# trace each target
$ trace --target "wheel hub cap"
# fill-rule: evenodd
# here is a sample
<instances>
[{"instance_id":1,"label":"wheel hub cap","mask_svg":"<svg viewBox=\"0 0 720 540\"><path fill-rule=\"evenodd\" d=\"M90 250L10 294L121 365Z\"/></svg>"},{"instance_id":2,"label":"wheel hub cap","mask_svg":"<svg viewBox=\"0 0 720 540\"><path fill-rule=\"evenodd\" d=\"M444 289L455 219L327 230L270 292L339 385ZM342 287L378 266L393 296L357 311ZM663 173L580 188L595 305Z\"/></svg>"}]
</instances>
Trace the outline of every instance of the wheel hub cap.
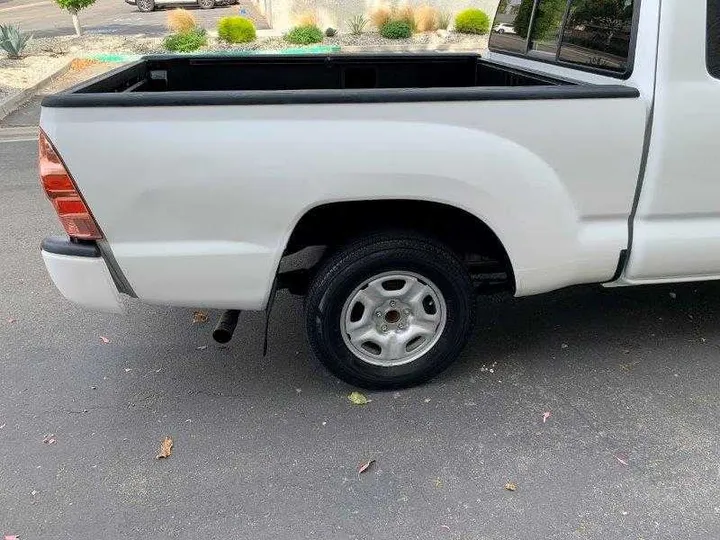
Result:
<instances>
[{"instance_id":1,"label":"wheel hub cap","mask_svg":"<svg viewBox=\"0 0 720 540\"><path fill-rule=\"evenodd\" d=\"M364 282L351 293L344 305L341 316L341 329L344 341L353 354L365 362L386 367L405 364L420 358L433 347L441 335L445 325L447 310L444 299L438 288L429 280L417 274L409 272L392 272L374 276Z\"/></svg>"}]
</instances>

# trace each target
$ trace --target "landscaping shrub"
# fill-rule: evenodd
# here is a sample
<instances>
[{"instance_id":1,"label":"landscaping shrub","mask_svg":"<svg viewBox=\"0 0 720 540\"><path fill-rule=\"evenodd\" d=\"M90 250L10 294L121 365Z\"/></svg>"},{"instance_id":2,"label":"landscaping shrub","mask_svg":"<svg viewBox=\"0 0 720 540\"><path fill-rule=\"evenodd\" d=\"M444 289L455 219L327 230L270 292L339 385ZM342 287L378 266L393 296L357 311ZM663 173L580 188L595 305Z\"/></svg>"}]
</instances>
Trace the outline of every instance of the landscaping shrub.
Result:
<instances>
[{"instance_id":1,"label":"landscaping shrub","mask_svg":"<svg viewBox=\"0 0 720 540\"><path fill-rule=\"evenodd\" d=\"M370 13L370 19L375 27L379 29L389 22L392 17L392 9L389 4L383 3L377 3L373 8Z\"/></svg>"},{"instance_id":2,"label":"landscaping shrub","mask_svg":"<svg viewBox=\"0 0 720 540\"><path fill-rule=\"evenodd\" d=\"M295 17L295 23L297 27L318 26L318 18L316 13L311 11L307 11L302 13Z\"/></svg>"},{"instance_id":3,"label":"landscaping shrub","mask_svg":"<svg viewBox=\"0 0 720 540\"><path fill-rule=\"evenodd\" d=\"M426 32L438 30L439 20L439 14L437 9L428 5L418 7L415 11L415 29L419 32Z\"/></svg>"},{"instance_id":4,"label":"landscaping shrub","mask_svg":"<svg viewBox=\"0 0 720 540\"><path fill-rule=\"evenodd\" d=\"M390 39L410 38L412 34L412 28L409 22L398 20L387 22L387 23L380 27L380 32L381 36Z\"/></svg>"},{"instance_id":5,"label":"landscaping shrub","mask_svg":"<svg viewBox=\"0 0 720 540\"><path fill-rule=\"evenodd\" d=\"M221 18L218 22L218 37L223 40L229 43L245 43L253 41L256 37L256 30L254 25L249 19L239 16L230 16Z\"/></svg>"},{"instance_id":6,"label":"landscaping shrub","mask_svg":"<svg viewBox=\"0 0 720 540\"><path fill-rule=\"evenodd\" d=\"M0 46L7 54L8 58L15 59L19 59L22 55L23 50L32 39L32 35L20 31L19 27L15 25L0 25Z\"/></svg>"},{"instance_id":7,"label":"landscaping shrub","mask_svg":"<svg viewBox=\"0 0 720 540\"><path fill-rule=\"evenodd\" d=\"M449 28L451 21L451 14L448 12L441 12L438 16L438 28L441 29L446 30Z\"/></svg>"},{"instance_id":8,"label":"landscaping shrub","mask_svg":"<svg viewBox=\"0 0 720 540\"><path fill-rule=\"evenodd\" d=\"M348 20L347 24L350 29L351 35L358 35L362 34L366 26L368 21L364 15L360 14L355 16Z\"/></svg>"},{"instance_id":9,"label":"landscaping shrub","mask_svg":"<svg viewBox=\"0 0 720 540\"><path fill-rule=\"evenodd\" d=\"M299 45L305 45L322 42L323 38L323 33L316 25L308 25L306 26L298 26L293 28L286 34L285 38L288 42Z\"/></svg>"},{"instance_id":10,"label":"landscaping shrub","mask_svg":"<svg viewBox=\"0 0 720 540\"><path fill-rule=\"evenodd\" d=\"M168 12L166 25L170 32L177 33L187 32L196 28L197 24L195 17L192 13L184 9L180 8L181 9L174 9Z\"/></svg>"},{"instance_id":11,"label":"landscaping shrub","mask_svg":"<svg viewBox=\"0 0 720 540\"><path fill-rule=\"evenodd\" d=\"M175 33L167 36L163 41L163 45L167 50L175 52L192 52L208 44L206 32L204 29L197 28L186 32Z\"/></svg>"},{"instance_id":12,"label":"landscaping shrub","mask_svg":"<svg viewBox=\"0 0 720 540\"><path fill-rule=\"evenodd\" d=\"M490 26L490 20L486 13L478 9L471 8L463 11L458 14L455 19L455 29L457 32L471 34L487 34Z\"/></svg>"},{"instance_id":13,"label":"landscaping shrub","mask_svg":"<svg viewBox=\"0 0 720 540\"><path fill-rule=\"evenodd\" d=\"M413 32L415 29L415 8L406 2L403 2L397 6L393 12L392 17L392 21L399 21L406 22L410 27Z\"/></svg>"},{"instance_id":14,"label":"landscaping shrub","mask_svg":"<svg viewBox=\"0 0 720 540\"><path fill-rule=\"evenodd\" d=\"M337 30L331 27L328 27L325 31L325 36L329 37L333 37L336 35L337 31Z\"/></svg>"}]
</instances>

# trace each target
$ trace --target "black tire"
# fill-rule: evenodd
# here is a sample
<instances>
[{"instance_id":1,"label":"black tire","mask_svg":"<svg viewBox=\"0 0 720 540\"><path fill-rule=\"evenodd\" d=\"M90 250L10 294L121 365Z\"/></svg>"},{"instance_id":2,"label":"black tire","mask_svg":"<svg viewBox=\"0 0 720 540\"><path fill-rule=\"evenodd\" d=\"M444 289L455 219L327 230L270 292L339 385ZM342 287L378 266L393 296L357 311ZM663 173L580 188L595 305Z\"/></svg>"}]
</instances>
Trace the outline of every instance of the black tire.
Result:
<instances>
[{"instance_id":1,"label":"black tire","mask_svg":"<svg viewBox=\"0 0 720 540\"><path fill-rule=\"evenodd\" d=\"M369 236L354 242L336 252L323 262L314 277L306 298L306 321L308 338L314 354L329 371L349 384L369 389L385 390L409 387L423 383L442 372L456 359L465 345L471 332L474 319L474 295L472 282L468 271L458 257L441 243L410 233L383 233ZM420 357L406 364L391 366L380 366L364 361L349 348L342 334L341 319L344 305L356 289L366 280L386 272L404 272L414 273L431 281L441 293L446 305L445 326L436 342Z\"/></svg>"},{"instance_id":2,"label":"black tire","mask_svg":"<svg viewBox=\"0 0 720 540\"><path fill-rule=\"evenodd\" d=\"M198 4L201 9L211 9L215 7L215 0L198 0Z\"/></svg>"},{"instance_id":3,"label":"black tire","mask_svg":"<svg viewBox=\"0 0 720 540\"><path fill-rule=\"evenodd\" d=\"M155 0L137 0L136 4L139 11L142 12L152 12L155 8Z\"/></svg>"}]
</instances>

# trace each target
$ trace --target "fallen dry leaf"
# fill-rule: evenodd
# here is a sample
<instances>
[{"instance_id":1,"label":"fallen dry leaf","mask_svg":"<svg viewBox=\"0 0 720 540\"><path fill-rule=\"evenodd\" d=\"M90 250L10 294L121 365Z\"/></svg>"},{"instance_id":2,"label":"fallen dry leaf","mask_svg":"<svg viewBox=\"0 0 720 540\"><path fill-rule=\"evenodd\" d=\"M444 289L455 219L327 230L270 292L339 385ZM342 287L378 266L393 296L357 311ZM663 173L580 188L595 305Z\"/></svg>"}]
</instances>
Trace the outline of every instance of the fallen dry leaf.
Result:
<instances>
[{"instance_id":1,"label":"fallen dry leaf","mask_svg":"<svg viewBox=\"0 0 720 540\"><path fill-rule=\"evenodd\" d=\"M365 472L375 463L375 459L370 459L370 460L364 463L359 467L358 471L358 475L359 475Z\"/></svg>"},{"instance_id":2,"label":"fallen dry leaf","mask_svg":"<svg viewBox=\"0 0 720 540\"><path fill-rule=\"evenodd\" d=\"M110 339L104 336L99 336L101 341L106 344L110 343Z\"/></svg>"},{"instance_id":3,"label":"fallen dry leaf","mask_svg":"<svg viewBox=\"0 0 720 540\"><path fill-rule=\"evenodd\" d=\"M55 435L53 434L46 434L42 442L46 444L53 444L56 442Z\"/></svg>"},{"instance_id":4,"label":"fallen dry leaf","mask_svg":"<svg viewBox=\"0 0 720 540\"><path fill-rule=\"evenodd\" d=\"M505 484L504 489L508 490L509 491L515 491L517 490L517 486L516 484L512 482L509 482Z\"/></svg>"},{"instance_id":5,"label":"fallen dry leaf","mask_svg":"<svg viewBox=\"0 0 720 540\"><path fill-rule=\"evenodd\" d=\"M12 324L16 322L16 319L14 318L10 318L6 321L11 324Z\"/></svg>"},{"instance_id":6,"label":"fallen dry leaf","mask_svg":"<svg viewBox=\"0 0 720 540\"><path fill-rule=\"evenodd\" d=\"M551 416L551 412L547 411L548 412L544 412L543 415L542 420L543 418L543 423L546 423L547 419L549 419Z\"/></svg>"},{"instance_id":7,"label":"fallen dry leaf","mask_svg":"<svg viewBox=\"0 0 720 540\"><path fill-rule=\"evenodd\" d=\"M203 350L207 349L207 345L204 345L196 347L196 350Z\"/></svg>"},{"instance_id":8,"label":"fallen dry leaf","mask_svg":"<svg viewBox=\"0 0 720 540\"><path fill-rule=\"evenodd\" d=\"M371 402L365 395L359 392L355 391L347 396L348 400L352 402L353 404L358 405L363 405L367 404Z\"/></svg>"},{"instance_id":9,"label":"fallen dry leaf","mask_svg":"<svg viewBox=\"0 0 720 540\"><path fill-rule=\"evenodd\" d=\"M617 456L613 456L615 457L617 461L626 466L628 466L628 462L624 459L621 458Z\"/></svg>"},{"instance_id":10,"label":"fallen dry leaf","mask_svg":"<svg viewBox=\"0 0 720 540\"><path fill-rule=\"evenodd\" d=\"M160 450L158 454L156 455L156 459L162 459L171 456L173 447L173 440L170 436L166 436L161 443Z\"/></svg>"},{"instance_id":11,"label":"fallen dry leaf","mask_svg":"<svg viewBox=\"0 0 720 540\"><path fill-rule=\"evenodd\" d=\"M193 324L200 323L204 323L208 321L208 316L207 312L199 310L195 310L193 314L193 321L192 319Z\"/></svg>"},{"instance_id":12,"label":"fallen dry leaf","mask_svg":"<svg viewBox=\"0 0 720 540\"><path fill-rule=\"evenodd\" d=\"M4 535L4 540L20 540L20 537L17 535Z\"/></svg>"}]
</instances>

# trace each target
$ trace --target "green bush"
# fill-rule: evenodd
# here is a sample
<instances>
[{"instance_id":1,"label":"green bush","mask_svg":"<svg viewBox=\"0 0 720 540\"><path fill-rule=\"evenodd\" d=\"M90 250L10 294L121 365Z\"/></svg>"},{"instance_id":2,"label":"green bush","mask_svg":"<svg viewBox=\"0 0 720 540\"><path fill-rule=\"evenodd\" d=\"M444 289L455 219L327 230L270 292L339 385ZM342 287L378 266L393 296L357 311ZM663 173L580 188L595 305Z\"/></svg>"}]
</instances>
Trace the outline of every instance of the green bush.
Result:
<instances>
[{"instance_id":1,"label":"green bush","mask_svg":"<svg viewBox=\"0 0 720 540\"><path fill-rule=\"evenodd\" d=\"M163 46L168 50L175 52L191 52L196 50L203 46L207 45L207 37L205 29L194 29L189 31L171 34L166 37L163 42Z\"/></svg>"},{"instance_id":2,"label":"green bush","mask_svg":"<svg viewBox=\"0 0 720 540\"><path fill-rule=\"evenodd\" d=\"M323 33L316 25L307 25L305 26L298 26L293 28L286 34L285 39L292 44L303 45L322 42L323 38Z\"/></svg>"},{"instance_id":3,"label":"green bush","mask_svg":"<svg viewBox=\"0 0 720 540\"><path fill-rule=\"evenodd\" d=\"M335 28L329 27L325 30L325 36L329 37L333 37L337 34L337 30Z\"/></svg>"},{"instance_id":4,"label":"green bush","mask_svg":"<svg viewBox=\"0 0 720 540\"><path fill-rule=\"evenodd\" d=\"M256 37L256 30L252 22L246 18L238 16L228 16L220 19L218 23L218 35L220 39L230 43L245 43L253 41Z\"/></svg>"},{"instance_id":5,"label":"green bush","mask_svg":"<svg viewBox=\"0 0 720 540\"><path fill-rule=\"evenodd\" d=\"M474 9L470 8L463 11L458 14L455 19L455 29L457 32L471 34L487 34L490 26L490 20L486 13L478 9Z\"/></svg>"},{"instance_id":6,"label":"green bush","mask_svg":"<svg viewBox=\"0 0 720 540\"><path fill-rule=\"evenodd\" d=\"M407 21L397 20L388 22L381 26L379 31L382 37L390 39L399 39L412 37L412 27Z\"/></svg>"}]
</instances>

